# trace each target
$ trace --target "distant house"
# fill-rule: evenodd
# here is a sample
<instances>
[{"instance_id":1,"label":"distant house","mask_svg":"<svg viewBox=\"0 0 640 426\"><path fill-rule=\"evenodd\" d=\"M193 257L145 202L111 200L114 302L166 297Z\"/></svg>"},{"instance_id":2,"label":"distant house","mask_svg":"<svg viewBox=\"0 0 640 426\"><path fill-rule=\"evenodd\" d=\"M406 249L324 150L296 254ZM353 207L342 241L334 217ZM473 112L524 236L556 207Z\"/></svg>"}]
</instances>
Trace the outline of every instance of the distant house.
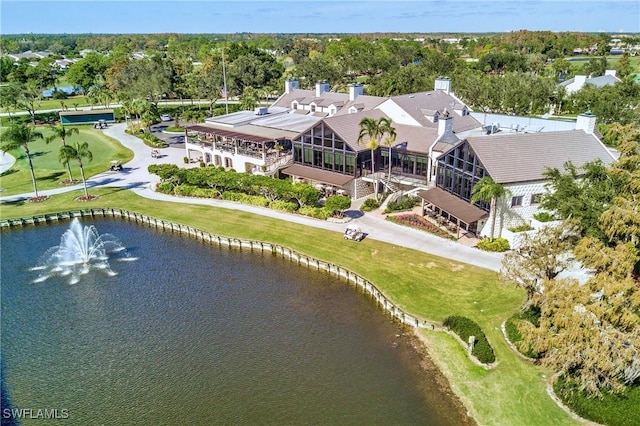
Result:
<instances>
[{"instance_id":1,"label":"distant house","mask_svg":"<svg viewBox=\"0 0 640 426\"><path fill-rule=\"evenodd\" d=\"M570 94L580 90L586 84L591 84L597 87L603 87L609 85L613 85L621 82L621 79L616 76L616 70L606 70L604 76L593 77L582 75L578 75L559 84L559 86L565 87L568 94Z\"/></svg>"}]
</instances>

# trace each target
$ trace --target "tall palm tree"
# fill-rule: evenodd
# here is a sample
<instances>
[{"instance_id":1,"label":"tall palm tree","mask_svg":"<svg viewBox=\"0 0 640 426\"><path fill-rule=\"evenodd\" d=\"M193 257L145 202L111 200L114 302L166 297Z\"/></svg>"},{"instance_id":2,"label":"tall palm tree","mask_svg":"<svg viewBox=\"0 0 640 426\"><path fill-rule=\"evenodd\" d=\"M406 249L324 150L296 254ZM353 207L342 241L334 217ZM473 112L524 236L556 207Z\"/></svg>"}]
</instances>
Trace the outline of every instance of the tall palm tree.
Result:
<instances>
[{"instance_id":1,"label":"tall palm tree","mask_svg":"<svg viewBox=\"0 0 640 426\"><path fill-rule=\"evenodd\" d=\"M4 133L2 136L3 141L0 149L5 152L22 147L28 160L35 196L38 197L37 185L33 166L28 144L38 139L43 139L43 134L32 126L21 123L14 123Z\"/></svg>"},{"instance_id":2,"label":"tall palm tree","mask_svg":"<svg viewBox=\"0 0 640 426\"><path fill-rule=\"evenodd\" d=\"M363 117L360 122L360 130L357 142L360 144L364 143L371 153L371 172L373 176L375 172L375 152L378 148L381 135L381 131L379 121L369 117ZM374 176L374 195L377 200L377 182Z\"/></svg>"},{"instance_id":3,"label":"tall palm tree","mask_svg":"<svg viewBox=\"0 0 640 426\"><path fill-rule=\"evenodd\" d=\"M392 147L395 143L397 135L394 127L393 127L391 119L383 117L378 120L378 124L380 128L381 135L384 139L383 140L383 145L388 147L388 159L389 163L388 172L388 180L391 176L392 164Z\"/></svg>"},{"instance_id":4,"label":"tall palm tree","mask_svg":"<svg viewBox=\"0 0 640 426\"><path fill-rule=\"evenodd\" d=\"M74 127L66 127L60 124L56 126L48 126L53 133L53 134L45 139L45 142L48 144L59 138L62 142L62 146L66 146L66 139L74 134L79 134L78 128ZM69 183L73 183L73 179L70 166L68 162L66 165L69 178Z\"/></svg>"},{"instance_id":5,"label":"tall palm tree","mask_svg":"<svg viewBox=\"0 0 640 426\"><path fill-rule=\"evenodd\" d=\"M478 181L472 188L472 196L470 201L472 204L481 201L490 202L490 212L493 213L490 232L490 238L494 239L494 234L497 215L497 200L507 194L508 190L502 185L496 182L489 176L485 176Z\"/></svg>"},{"instance_id":6,"label":"tall palm tree","mask_svg":"<svg viewBox=\"0 0 640 426\"><path fill-rule=\"evenodd\" d=\"M88 194L86 182L83 165L83 158L89 159L87 160L92 162L92 152L88 148L88 142L75 142L71 145L62 146L59 153L59 159L61 163L66 164L73 160L77 160L80 168L84 188L85 198L88 198Z\"/></svg>"}]
</instances>

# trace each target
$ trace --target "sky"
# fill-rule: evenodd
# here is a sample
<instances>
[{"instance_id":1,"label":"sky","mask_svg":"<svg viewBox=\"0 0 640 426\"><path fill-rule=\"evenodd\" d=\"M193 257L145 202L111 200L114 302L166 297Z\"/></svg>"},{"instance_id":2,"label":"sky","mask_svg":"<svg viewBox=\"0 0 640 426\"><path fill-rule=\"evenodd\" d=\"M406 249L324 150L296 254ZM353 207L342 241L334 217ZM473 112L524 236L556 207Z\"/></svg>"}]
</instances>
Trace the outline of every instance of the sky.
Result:
<instances>
[{"instance_id":1,"label":"sky","mask_svg":"<svg viewBox=\"0 0 640 426\"><path fill-rule=\"evenodd\" d=\"M0 0L0 34L21 34L26 33L49 34L65 33L69 34L88 33L97 34L152 33L342 33L385 32L409 33L488 32L507 32L521 30L535 30L625 33L640 33L640 0L475 0L416 0L410 1L372 0L303 0L271 1L265 0L243 1L204 0L196 1L168 0L93 0L71 1L47 0Z\"/></svg>"}]
</instances>

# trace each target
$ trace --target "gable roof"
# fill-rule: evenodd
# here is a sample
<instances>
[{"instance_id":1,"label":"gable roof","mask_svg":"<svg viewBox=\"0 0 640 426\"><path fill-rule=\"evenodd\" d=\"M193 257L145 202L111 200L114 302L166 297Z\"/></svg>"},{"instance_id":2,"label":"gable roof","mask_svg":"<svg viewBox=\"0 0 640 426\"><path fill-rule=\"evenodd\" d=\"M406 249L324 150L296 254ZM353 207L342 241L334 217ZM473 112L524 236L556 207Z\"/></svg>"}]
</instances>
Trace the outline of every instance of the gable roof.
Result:
<instances>
[{"instance_id":1,"label":"gable roof","mask_svg":"<svg viewBox=\"0 0 640 426\"><path fill-rule=\"evenodd\" d=\"M556 168L563 171L565 162L571 161L576 167L580 167L589 162L600 159L605 164L610 164L615 160L610 152L594 135L588 134L581 130L572 130L545 133L511 134L468 138L467 141L488 173L496 182L504 184L509 183L544 180L543 174L547 168Z\"/></svg>"},{"instance_id":2,"label":"gable roof","mask_svg":"<svg viewBox=\"0 0 640 426\"><path fill-rule=\"evenodd\" d=\"M394 96L389 99L408 114L423 127L433 127L437 128L438 124L433 122L425 117L425 111L431 115L436 111L442 112L445 110L452 111L456 105L460 106L460 101L454 97L441 90L435 90L433 91ZM480 126L480 123L470 115L462 116L456 114L453 123L453 131L457 133L472 129Z\"/></svg>"},{"instance_id":3,"label":"gable roof","mask_svg":"<svg viewBox=\"0 0 640 426\"><path fill-rule=\"evenodd\" d=\"M597 87L603 87L609 85L613 85L622 81L616 76L609 74L607 75L586 78L582 87L586 84L591 84ZM564 81L558 84L565 87L569 86L575 82L575 77Z\"/></svg>"},{"instance_id":4,"label":"gable roof","mask_svg":"<svg viewBox=\"0 0 640 426\"><path fill-rule=\"evenodd\" d=\"M390 118L380 110L372 110L370 111L364 111L356 113L343 115L338 115L326 118L322 121L328 126L355 152L359 152L367 150L365 144L360 144L357 142L360 131L360 121L365 117L369 117L377 120L382 117Z\"/></svg>"}]
</instances>

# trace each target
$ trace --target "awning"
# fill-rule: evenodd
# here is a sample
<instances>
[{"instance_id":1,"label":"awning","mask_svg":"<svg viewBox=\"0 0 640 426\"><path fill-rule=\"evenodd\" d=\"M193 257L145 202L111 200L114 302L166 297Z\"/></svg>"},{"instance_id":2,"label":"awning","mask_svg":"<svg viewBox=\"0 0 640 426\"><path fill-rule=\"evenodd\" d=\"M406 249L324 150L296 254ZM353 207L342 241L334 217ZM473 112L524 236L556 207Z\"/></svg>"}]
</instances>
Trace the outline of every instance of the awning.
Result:
<instances>
[{"instance_id":1,"label":"awning","mask_svg":"<svg viewBox=\"0 0 640 426\"><path fill-rule=\"evenodd\" d=\"M484 218L488 217L488 213L485 211L439 188L433 188L428 190L418 192L417 194L420 198L444 211L454 217L465 223L470 224Z\"/></svg>"},{"instance_id":2,"label":"awning","mask_svg":"<svg viewBox=\"0 0 640 426\"><path fill-rule=\"evenodd\" d=\"M283 169L282 173L292 176L305 178L317 182L328 184L334 186L342 187L352 181L355 177L345 175L338 173L315 168L298 164L295 164Z\"/></svg>"}]
</instances>

